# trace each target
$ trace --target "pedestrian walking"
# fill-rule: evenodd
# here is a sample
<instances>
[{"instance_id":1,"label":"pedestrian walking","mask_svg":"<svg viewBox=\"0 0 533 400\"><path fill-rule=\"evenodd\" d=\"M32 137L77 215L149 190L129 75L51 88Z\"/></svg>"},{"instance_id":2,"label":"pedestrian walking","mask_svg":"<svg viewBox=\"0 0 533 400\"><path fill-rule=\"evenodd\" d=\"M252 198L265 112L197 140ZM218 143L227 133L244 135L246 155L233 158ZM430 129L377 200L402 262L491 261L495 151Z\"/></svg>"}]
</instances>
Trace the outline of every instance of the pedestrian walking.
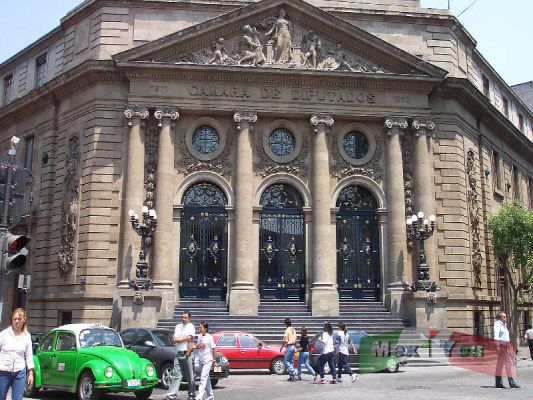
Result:
<instances>
[{"instance_id":1,"label":"pedestrian walking","mask_svg":"<svg viewBox=\"0 0 533 400\"><path fill-rule=\"evenodd\" d=\"M11 400L22 400L26 384L30 387L34 384L34 366L31 335L26 328L27 318L25 310L21 308L16 308L12 314L12 325L0 332L0 399L5 400L10 387L11 389Z\"/></svg>"},{"instance_id":2,"label":"pedestrian walking","mask_svg":"<svg viewBox=\"0 0 533 400\"><path fill-rule=\"evenodd\" d=\"M510 388L520 388L521 386L515 382L513 377L516 373L516 363L515 365L516 356L513 348L510 342L510 337L507 325L507 316L505 312L501 312L499 315L499 319L494 323L494 339L496 343L498 354L498 358L496 368L495 387L500 388L505 388L502 381L502 373L504 366L505 368Z\"/></svg>"},{"instance_id":3,"label":"pedestrian walking","mask_svg":"<svg viewBox=\"0 0 533 400\"><path fill-rule=\"evenodd\" d=\"M182 316L182 323L176 325L173 339L176 344L177 353L174 362L174 367L172 373L172 380L166 396L166 400L176 400L182 378L184 375L188 382L188 400L195 400L195 386L193 368L192 348L195 331L194 325L190 322L191 314L189 311L183 311Z\"/></svg>"},{"instance_id":4,"label":"pedestrian walking","mask_svg":"<svg viewBox=\"0 0 533 400\"><path fill-rule=\"evenodd\" d=\"M201 373L200 383L196 400L203 400L204 393L208 394L205 400L214 400L214 397L210 379L210 372L211 368L216 362L216 347L212 335L209 334L208 329L208 322L200 322L199 329L200 334L196 346L199 351L199 365Z\"/></svg>"},{"instance_id":5,"label":"pedestrian walking","mask_svg":"<svg viewBox=\"0 0 533 400\"><path fill-rule=\"evenodd\" d=\"M313 368L311 367L309 357L309 339L307 335L307 329L304 327L302 327L300 333L300 338L299 345L296 350L299 352L298 360L297 375L297 379L301 381L302 371L302 366L305 365L309 374L313 375L314 377L313 381L316 381L317 375Z\"/></svg>"},{"instance_id":6,"label":"pedestrian walking","mask_svg":"<svg viewBox=\"0 0 533 400\"><path fill-rule=\"evenodd\" d=\"M531 358L533 361L533 332L532 325L528 325L528 328L525 333L525 339L527 342L529 349Z\"/></svg>"},{"instance_id":7,"label":"pedestrian walking","mask_svg":"<svg viewBox=\"0 0 533 400\"><path fill-rule=\"evenodd\" d=\"M317 364L318 372L320 376L320 379L314 383L323 384L325 383L324 368L325 364L328 363L332 377L332 384L337 384L337 377L334 359L335 353L333 335L333 329L331 323L326 321L324 324L323 331L318 340L322 342L322 350L321 354L318 359Z\"/></svg>"},{"instance_id":8,"label":"pedestrian walking","mask_svg":"<svg viewBox=\"0 0 533 400\"><path fill-rule=\"evenodd\" d=\"M290 318L285 318L285 327L286 327L280 351L282 351L284 347L286 348L284 358L284 362L287 369L289 373L288 381L293 382L295 381L294 355L296 348L297 337L295 329L291 326L292 323Z\"/></svg>"},{"instance_id":9,"label":"pedestrian walking","mask_svg":"<svg viewBox=\"0 0 533 400\"><path fill-rule=\"evenodd\" d=\"M349 374L351 378L351 382L354 383L357 378L357 374L353 372L348 363L349 349L351 348L354 353L357 354L357 350L353 342L348 333L345 324L342 322L338 322L338 330L336 334L338 338L338 347L339 351L338 356L338 362L337 381L342 383L342 370Z\"/></svg>"}]
</instances>

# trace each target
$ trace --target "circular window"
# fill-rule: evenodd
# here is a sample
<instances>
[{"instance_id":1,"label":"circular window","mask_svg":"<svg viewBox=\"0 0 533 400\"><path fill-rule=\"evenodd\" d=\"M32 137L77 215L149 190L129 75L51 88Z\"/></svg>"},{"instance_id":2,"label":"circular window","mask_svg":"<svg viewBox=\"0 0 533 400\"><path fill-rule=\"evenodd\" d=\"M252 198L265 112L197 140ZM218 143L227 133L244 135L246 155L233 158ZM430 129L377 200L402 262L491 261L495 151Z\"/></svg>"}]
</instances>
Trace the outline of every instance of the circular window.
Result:
<instances>
[{"instance_id":1,"label":"circular window","mask_svg":"<svg viewBox=\"0 0 533 400\"><path fill-rule=\"evenodd\" d=\"M216 151L219 147L219 136L215 130L208 126L201 126L195 130L192 136L192 144L195 150L201 154L205 155L210 154Z\"/></svg>"},{"instance_id":2,"label":"circular window","mask_svg":"<svg viewBox=\"0 0 533 400\"><path fill-rule=\"evenodd\" d=\"M363 134L359 132L352 131L344 137L342 145L344 150L349 157L356 160L360 160L366 156L369 150L369 143L367 137Z\"/></svg>"},{"instance_id":3,"label":"circular window","mask_svg":"<svg viewBox=\"0 0 533 400\"><path fill-rule=\"evenodd\" d=\"M296 143L293 135L287 130L283 128L278 128L271 133L268 139L268 143L269 147L274 154L281 157L290 155L294 152Z\"/></svg>"}]
</instances>

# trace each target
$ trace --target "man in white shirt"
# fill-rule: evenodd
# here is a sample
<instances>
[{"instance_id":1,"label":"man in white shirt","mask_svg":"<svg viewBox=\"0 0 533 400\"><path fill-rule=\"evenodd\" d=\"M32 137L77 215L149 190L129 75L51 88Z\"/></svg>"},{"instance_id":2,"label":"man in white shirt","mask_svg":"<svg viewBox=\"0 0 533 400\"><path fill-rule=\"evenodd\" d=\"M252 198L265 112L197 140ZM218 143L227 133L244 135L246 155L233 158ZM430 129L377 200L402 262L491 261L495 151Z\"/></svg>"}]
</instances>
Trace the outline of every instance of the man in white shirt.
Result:
<instances>
[{"instance_id":1,"label":"man in white shirt","mask_svg":"<svg viewBox=\"0 0 533 400\"><path fill-rule=\"evenodd\" d=\"M533 329L531 325L529 325L528 328L525 333L525 340L526 340L529 347L530 354L532 361L533 359Z\"/></svg>"},{"instance_id":2,"label":"man in white shirt","mask_svg":"<svg viewBox=\"0 0 533 400\"><path fill-rule=\"evenodd\" d=\"M505 367L510 388L520 388L521 386L514 381L513 376L516 371L516 367L513 367L515 356L514 350L510 342L510 337L507 325L507 316L505 312L501 312L499 315L499 319L494 323L494 339L496 342L498 353L498 359L496 367L496 378L495 386L502 389L507 388L503 385L502 376L503 367Z\"/></svg>"},{"instance_id":3,"label":"man in white shirt","mask_svg":"<svg viewBox=\"0 0 533 400\"><path fill-rule=\"evenodd\" d=\"M195 400L195 386L193 368L193 361L191 352L193 340L195 335L195 330L194 326L190 321L191 313L188 311L183 311L181 324L176 325L173 339L176 344L177 353L174 362L174 366L172 374L172 380L166 396L166 400L176 400L179 391L181 380L184 375L188 382L188 400Z\"/></svg>"}]
</instances>

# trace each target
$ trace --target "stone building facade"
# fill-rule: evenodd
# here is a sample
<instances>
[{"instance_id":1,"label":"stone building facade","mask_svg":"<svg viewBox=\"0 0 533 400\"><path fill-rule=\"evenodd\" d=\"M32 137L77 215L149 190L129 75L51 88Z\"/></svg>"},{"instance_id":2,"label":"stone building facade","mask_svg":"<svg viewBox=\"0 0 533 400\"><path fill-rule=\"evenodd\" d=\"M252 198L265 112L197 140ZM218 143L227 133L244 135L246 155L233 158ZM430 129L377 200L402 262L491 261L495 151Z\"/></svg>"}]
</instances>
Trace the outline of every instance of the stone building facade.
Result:
<instances>
[{"instance_id":1,"label":"stone building facade","mask_svg":"<svg viewBox=\"0 0 533 400\"><path fill-rule=\"evenodd\" d=\"M0 65L2 79L1 138L6 144L14 134L24 139L19 161L31 167L35 182L34 200L26 214L33 215L31 255L27 271L33 278L27 301L35 329L49 328L65 321L100 321L116 326L132 323L155 324L158 318L168 317L182 298L225 301L232 315L256 315L262 299L306 301L313 315L338 316L340 298L382 302L394 314L419 327L439 327L484 332L503 301L498 269L490 249L486 218L505 201L519 201L532 208L533 148L532 113L477 52L474 40L447 11L421 9L418 1L366 1L355 3L320 1L132 1L96 0L82 4L61 20L61 26ZM417 273L419 243L408 235L406 218L420 211L437 216L435 233L424 242L430 278L440 287L433 295L410 290ZM141 240L131 225L130 209L139 214L143 205L157 210L157 228L146 248L153 288L138 295L128 286L135 276ZM12 276L4 297L13 304L19 301ZM524 321L529 320L530 299L524 299ZM16 229L27 229L28 217Z\"/></svg>"}]
</instances>

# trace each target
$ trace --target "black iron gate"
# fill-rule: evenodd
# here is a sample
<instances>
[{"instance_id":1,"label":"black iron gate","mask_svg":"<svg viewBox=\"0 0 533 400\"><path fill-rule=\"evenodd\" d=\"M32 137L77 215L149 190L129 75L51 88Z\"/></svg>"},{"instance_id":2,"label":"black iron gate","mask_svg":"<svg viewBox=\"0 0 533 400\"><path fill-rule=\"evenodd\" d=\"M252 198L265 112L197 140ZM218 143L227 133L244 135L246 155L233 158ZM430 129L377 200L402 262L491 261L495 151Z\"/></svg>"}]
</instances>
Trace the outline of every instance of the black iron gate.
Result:
<instances>
[{"instance_id":1,"label":"black iron gate","mask_svg":"<svg viewBox=\"0 0 533 400\"><path fill-rule=\"evenodd\" d=\"M276 185L268 188L262 196L261 203L263 207L260 220L260 232L259 243L260 249L259 282L260 298L265 299L277 300L290 299L295 299L299 300L305 298L305 245L304 222L301 206L301 199L298 193L290 186L282 185Z\"/></svg>"},{"instance_id":2,"label":"black iron gate","mask_svg":"<svg viewBox=\"0 0 533 400\"><path fill-rule=\"evenodd\" d=\"M183 202L185 206L181 219L180 258L180 278L179 285L181 298L209 299L214 300L225 300L227 289L227 216L224 208L225 202L225 197L219 189L209 183L203 183L195 186L186 193Z\"/></svg>"},{"instance_id":3,"label":"black iron gate","mask_svg":"<svg viewBox=\"0 0 533 400\"><path fill-rule=\"evenodd\" d=\"M375 200L369 191L363 188L355 186L349 186L342 190L337 201L338 213L336 218L337 256L337 281L340 298L371 301L379 301L381 297L381 282L379 244L379 226L377 218Z\"/></svg>"}]
</instances>

